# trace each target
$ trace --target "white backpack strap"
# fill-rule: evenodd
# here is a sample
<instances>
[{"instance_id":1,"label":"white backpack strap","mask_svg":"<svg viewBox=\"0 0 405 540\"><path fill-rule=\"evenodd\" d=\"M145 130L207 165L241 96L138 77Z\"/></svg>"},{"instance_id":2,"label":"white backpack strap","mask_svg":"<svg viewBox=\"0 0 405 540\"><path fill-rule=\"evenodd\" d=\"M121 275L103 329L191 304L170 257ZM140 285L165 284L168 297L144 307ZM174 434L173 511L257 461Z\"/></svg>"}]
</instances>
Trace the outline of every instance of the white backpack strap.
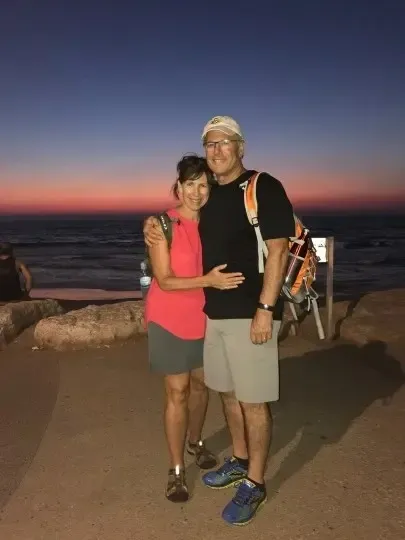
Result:
<instances>
[{"instance_id":1,"label":"white backpack strap","mask_svg":"<svg viewBox=\"0 0 405 540\"><path fill-rule=\"evenodd\" d=\"M244 203L246 212L249 222L253 225L257 240L258 258L258 265L259 273L264 273L265 259L268 255L268 249L262 237L258 220L258 208L256 192L257 184L260 174L259 172L250 179L252 180L245 182L242 188L244 191Z\"/></svg>"}]
</instances>

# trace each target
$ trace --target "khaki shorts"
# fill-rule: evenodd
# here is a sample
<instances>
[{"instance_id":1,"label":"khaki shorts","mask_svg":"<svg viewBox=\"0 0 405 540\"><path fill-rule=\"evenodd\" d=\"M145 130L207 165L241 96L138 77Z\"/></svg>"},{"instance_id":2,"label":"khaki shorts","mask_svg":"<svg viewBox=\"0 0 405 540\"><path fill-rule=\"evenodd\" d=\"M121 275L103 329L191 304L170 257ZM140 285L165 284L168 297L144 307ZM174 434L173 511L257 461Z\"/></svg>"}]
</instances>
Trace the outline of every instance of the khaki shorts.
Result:
<instances>
[{"instance_id":1,"label":"khaki shorts","mask_svg":"<svg viewBox=\"0 0 405 540\"><path fill-rule=\"evenodd\" d=\"M205 383L210 389L220 392L229 392L234 391L237 399L242 402L251 403L262 403L275 401L279 400L279 373L278 334L282 321L273 321L272 339L264 344L260 345L253 344L250 339L250 333L251 319L225 319L217 320L207 319L207 326L204 344L204 363Z\"/></svg>"}]
</instances>

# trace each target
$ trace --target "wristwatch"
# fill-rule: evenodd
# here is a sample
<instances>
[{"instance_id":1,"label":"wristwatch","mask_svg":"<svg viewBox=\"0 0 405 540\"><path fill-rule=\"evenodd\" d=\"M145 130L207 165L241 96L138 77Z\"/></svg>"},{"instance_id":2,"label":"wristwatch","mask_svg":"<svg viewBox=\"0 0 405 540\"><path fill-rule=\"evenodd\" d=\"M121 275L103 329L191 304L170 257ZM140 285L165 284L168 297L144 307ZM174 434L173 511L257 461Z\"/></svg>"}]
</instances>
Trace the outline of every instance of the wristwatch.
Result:
<instances>
[{"instance_id":1,"label":"wristwatch","mask_svg":"<svg viewBox=\"0 0 405 540\"><path fill-rule=\"evenodd\" d=\"M258 308L271 312L273 312L275 308L275 306L272 306L268 304L263 304L265 303L258 302Z\"/></svg>"}]
</instances>

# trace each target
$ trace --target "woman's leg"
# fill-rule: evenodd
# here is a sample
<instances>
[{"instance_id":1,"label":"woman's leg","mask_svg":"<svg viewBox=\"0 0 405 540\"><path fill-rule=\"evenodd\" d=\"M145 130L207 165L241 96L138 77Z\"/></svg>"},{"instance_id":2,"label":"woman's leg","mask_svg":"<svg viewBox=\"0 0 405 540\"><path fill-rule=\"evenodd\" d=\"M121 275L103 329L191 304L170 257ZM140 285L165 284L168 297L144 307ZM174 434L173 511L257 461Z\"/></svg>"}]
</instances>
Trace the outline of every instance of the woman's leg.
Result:
<instances>
[{"instance_id":1,"label":"woman's leg","mask_svg":"<svg viewBox=\"0 0 405 540\"><path fill-rule=\"evenodd\" d=\"M189 411L190 414L189 419L189 440L191 444L196 444L201 440L202 430L206 415L209 395L207 387L205 386L203 368L198 368L191 371L190 384Z\"/></svg>"},{"instance_id":2,"label":"woman's leg","mask_svg":"<svg viewBox=\"0 0 405 540\"><path fill-rule=\"evenodd\" d=\"M166 404L164 416L165 422L165 429L171 464L171 468L179 467L184 469L184 448L188 423L188 406L190 382L190 373L184 373L176 375L165 375Z\"/></svg>"},{"instance_id":3,"label":"woman's leg","mask_svg":"<svg viewBox=\"0 0 405 540\"><path fill-rule=\"evenodd\" d=\"M187 449L188 453L195 456L196 464L202 469L207 469L215 467L217 463L217 459L206 447L202 440L202 431L205 420L208 405L209 395L208 389L204 382L204 375L203 368L192 369L190 381L189 416L189 443Z\"/></svg>"}]
</instances>

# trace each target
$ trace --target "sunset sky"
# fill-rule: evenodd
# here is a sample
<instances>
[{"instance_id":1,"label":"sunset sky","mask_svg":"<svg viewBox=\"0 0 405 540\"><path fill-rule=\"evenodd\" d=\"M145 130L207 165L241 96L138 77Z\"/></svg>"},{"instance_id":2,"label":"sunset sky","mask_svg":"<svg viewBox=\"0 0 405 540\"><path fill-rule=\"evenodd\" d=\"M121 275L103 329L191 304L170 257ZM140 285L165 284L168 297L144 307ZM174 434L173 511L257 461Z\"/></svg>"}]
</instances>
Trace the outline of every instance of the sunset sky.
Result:
<instances>
[{"instance_id":1,"label":"sunset sky","mask_svg":"<svg viewBox=\"0 0 405 540\"><path fill-rule=\"evenodd\" d=\"M13 0L2 4L0 22L0 214L20 213L133 212L167 205L170 187L175 178L176 161L186 152L203 152L199 137L203 126L210 117L221 114L233 115L240 123L246 138L246 167L266 170L281 180L295 206L314 209L405 208L405 2L389 0L382 2L359 0L338 2L285 0L244 3L240 11L236 2L175 2Z\"/></svg>"}]
</instances>

